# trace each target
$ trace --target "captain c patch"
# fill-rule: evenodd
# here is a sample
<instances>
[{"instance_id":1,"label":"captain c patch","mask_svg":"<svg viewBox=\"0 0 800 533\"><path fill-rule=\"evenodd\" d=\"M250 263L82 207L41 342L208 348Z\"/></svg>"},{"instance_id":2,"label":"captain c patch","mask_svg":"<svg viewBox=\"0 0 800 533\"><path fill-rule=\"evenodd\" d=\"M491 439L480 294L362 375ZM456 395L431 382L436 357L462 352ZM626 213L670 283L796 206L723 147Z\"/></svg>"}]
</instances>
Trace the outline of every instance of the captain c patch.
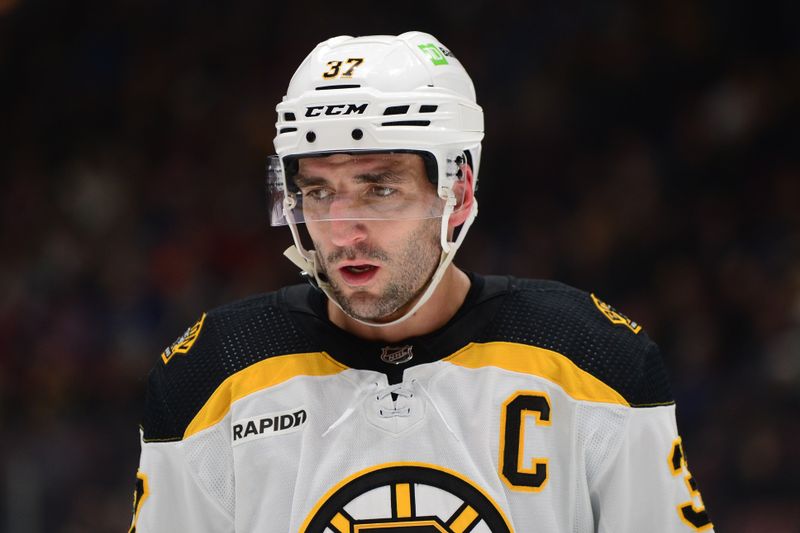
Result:
<instances>
[{"instance_id":1,"label":"captain c patch","mask_svg":"<svg viewBox=\"0 0 800 533\"><path fill-rule=\"evenodd\" d=\"M190 350L198 337L203 326L206 315L205 312L196 323L190 327L177 339L169 346L165 349L161 355L164 364L168 364L173 356L178 353L185 354Z\"/></svg>"},{"instance_id":2,"label":"captain c patch","mask_svg":"<svg viewBox=\"0 0 800 533\"><path fill-rule=\"evenodd\" d=\"M599 311L613 324L619 324L624 325L630 329L634 334L638 334L642 328L637 322L631 320L617 311L613 307L598 299L594 294L590 294L592 300Z\"/></svg>"}]
</instances>

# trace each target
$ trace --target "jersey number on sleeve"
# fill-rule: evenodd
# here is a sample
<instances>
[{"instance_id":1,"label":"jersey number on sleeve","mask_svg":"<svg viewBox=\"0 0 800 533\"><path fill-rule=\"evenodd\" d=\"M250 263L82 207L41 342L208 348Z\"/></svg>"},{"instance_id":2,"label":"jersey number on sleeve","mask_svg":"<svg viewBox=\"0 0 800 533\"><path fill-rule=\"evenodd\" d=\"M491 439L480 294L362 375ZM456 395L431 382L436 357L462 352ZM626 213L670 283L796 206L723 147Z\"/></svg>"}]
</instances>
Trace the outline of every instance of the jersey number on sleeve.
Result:
<instances>
[{"instance_id":1,"label":"jersey number on sleeve","mask_svg":"<svg viewBox=\"0 0 800 533\"><path fill-rule=\"evenodd\" d=\"M547 482L548 474L548 459L532 457L532 468L525 468L524 450L526 417L534 417L535 425L540 426L551 426L550 415L551 410L549 397L544 392L526 391L520 391L508 398L504 403L501 411L499 468L501 477L506 484L513 490L531 492L537 492L542 490Z\"/></svg>"},{"instance_id":2,"label":"jersey number on sleeve","mask_svg":"<svg viewBox=\"0 0 800 533\"><path fill-rule=\"evenodd\" d=\"M713 526L703 504L701 496L696 483L688 469L688 468L680 437L674 441L669 458L669 466L673 476L684 474L684 480L691 497L689 501L678 505L677 511L682 521L697 531L709 530ZM699 505L694 504L695 498Z\"/></svg>"}]
</instances>

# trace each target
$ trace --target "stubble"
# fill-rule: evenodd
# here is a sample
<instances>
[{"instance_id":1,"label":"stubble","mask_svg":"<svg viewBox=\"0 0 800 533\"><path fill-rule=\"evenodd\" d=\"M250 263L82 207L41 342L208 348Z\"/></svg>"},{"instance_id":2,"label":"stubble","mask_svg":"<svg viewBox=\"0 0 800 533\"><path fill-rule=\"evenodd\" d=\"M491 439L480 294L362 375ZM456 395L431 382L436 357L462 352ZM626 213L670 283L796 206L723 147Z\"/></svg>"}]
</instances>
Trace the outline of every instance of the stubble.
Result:
<instances>
[{"instance_id":1,"label":"stubble","mask_svg":"<svg viewBox=\"0 0 800 533\"><path fill-rule=\"evenodd\" d=\"M387 320L422 293L437 267L440 258L439 227L438 219L427 220L410 236L403 249L392 255L379 248L363 244L353 247L339 248L327 254L321 267L331 286L333 297L345 313L357 319L375 321ZM380 261L383 269L390 273L390 277L381 292L377 295L357 290L347 295L335 277L331 277L328 272L328 265L342 259L352 260L357 258Z\"/></svg>"}]
</instances>

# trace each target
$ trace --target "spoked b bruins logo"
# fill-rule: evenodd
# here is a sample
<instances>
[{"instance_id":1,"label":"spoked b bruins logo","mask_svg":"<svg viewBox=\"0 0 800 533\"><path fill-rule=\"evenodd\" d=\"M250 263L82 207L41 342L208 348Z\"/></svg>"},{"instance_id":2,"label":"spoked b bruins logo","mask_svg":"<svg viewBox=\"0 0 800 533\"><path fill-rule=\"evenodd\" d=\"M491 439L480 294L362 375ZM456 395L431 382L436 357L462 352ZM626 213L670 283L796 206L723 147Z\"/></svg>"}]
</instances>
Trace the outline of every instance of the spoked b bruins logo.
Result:
<instances>
[{"instance_id":1,"label":"spoked b bruins logo","mask_svg":"<svg viewBox=\"0 0 800 533\"><path fill-rule=\"evenodd\" d=\"M356 474L338 484L321 499L299 530L304 533L334 532L339 533L379 532L390 533L513 533L501 509L482 489L460 474L437 466L419 463L392 463L371 468Z\"/></svg>"}]
</instances>

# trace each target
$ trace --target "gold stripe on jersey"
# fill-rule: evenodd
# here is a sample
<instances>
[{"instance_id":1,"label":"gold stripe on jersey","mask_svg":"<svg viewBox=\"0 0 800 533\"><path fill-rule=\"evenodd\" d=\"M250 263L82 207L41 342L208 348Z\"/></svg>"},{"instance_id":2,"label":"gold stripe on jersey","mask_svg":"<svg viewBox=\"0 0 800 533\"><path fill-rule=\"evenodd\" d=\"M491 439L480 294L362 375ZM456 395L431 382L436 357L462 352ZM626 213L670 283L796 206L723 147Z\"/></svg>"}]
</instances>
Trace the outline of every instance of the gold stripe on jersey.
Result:
<instances>
[{"instance_id":1,"label":"gold stripe on jersey","mask_svg":"<svg viewBox=\"0 0 800 533\"><path fill-rule=\"evenodd\" d=\"M568 395L577 400L617 404L629 406L629 404L621 394L586 371L580 368L567 357L556 352L539 347L507 342L490 342L488 343L471 343L443 360L455 365L472 369L495 367L514 372L539 376L561 387Z\"/></svg>"},{"instance_id":2,"label":"gold stripe on jersey","mask_svg":"<svg viewBox=\"0 0 800 533\"><path fill-rule=\"evenodd\" d=\"M337 529L341 533L349 533L351 530L351 524L349 520L344 516L340 513L337 513L331 521L331 525Z\"/></svg>"},{"instance_id":3,"label":"gold stripe on jersey","mask_svg":"<svg viewBox=\"0 0 800 533\"><path fill-rule=\"evenodd\" d=\"M214 425L223 419L228 412L232 403L255 392L277 385L298 376L320 376L333 375L348 369L323 352L309 353L293 354L273 357L260 361L230 376L221 383L189 424L183 435L184 439Z\"/></svg>"},{"instance_id":4,"label":"gold stripe on jersey","mask_svg":"<svg viewBox=\"0 0 800 533\"><path fill-rule=\"evenodd\" d=\"M479 518L478 512L469 505L465 505L461 511L457 515L450 525L450 529L455 533L464 533L469 528L474 525Z\"/></svg>"},{"instance_id":5,"label":"gold stripe on jersey","mask_svg":"<svg viewBox=\"0 0 800 533\"><path fill-rule=\"evenodd\" d=\"M396 517L399 518L409 518L413 516L411 500L411 486L407 483L400 483L395 485Z\"/></svg>"}]
</instances>

